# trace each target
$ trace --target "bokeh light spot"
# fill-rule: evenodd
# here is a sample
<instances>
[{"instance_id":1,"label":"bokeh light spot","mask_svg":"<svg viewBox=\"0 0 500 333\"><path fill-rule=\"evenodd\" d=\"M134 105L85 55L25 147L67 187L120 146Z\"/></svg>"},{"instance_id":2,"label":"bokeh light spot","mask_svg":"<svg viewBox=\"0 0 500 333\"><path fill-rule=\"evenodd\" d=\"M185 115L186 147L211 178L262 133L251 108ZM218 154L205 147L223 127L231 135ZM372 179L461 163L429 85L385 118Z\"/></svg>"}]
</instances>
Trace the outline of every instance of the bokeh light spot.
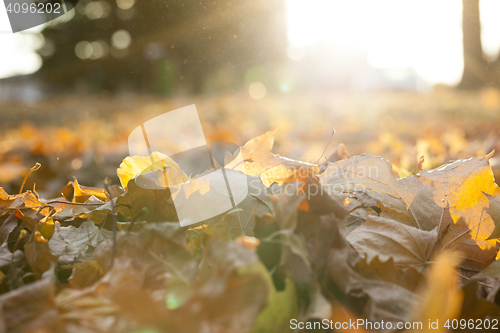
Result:
<instances>
[{"instance_id":1,"label":"bokeh light spot","mask_svg":"<svg viewBox=\"0 0 500 333\"><path fill-rule=\"evenodd\" d=\"M132 40L130 35L127 31L122 29L115 32L112 36L111 40L113 47L120 50L128 48Z\"/></svg>"},{"instance_id":2,"label":"bokeh light spot","mask_svg":"<svg viewBox=\"0 0 500 333\"><path fill-rule=\"evenodd\" d=\"M262 99L266 94L266 88L264 84L260 82L256 82L252 84L251 84L249 88L249 93L252 98L257 99Z\"/></svg>"}]
</instances>

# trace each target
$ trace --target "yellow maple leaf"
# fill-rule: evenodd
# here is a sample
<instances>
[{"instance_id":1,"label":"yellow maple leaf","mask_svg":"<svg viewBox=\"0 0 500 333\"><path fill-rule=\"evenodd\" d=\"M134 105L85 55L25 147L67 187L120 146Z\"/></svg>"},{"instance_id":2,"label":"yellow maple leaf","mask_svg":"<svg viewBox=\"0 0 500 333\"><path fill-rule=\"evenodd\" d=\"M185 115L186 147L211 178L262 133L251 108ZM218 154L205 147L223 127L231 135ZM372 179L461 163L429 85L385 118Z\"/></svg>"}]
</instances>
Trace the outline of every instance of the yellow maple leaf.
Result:
<instances>
[{"instance_id":1,"label":"yellow maple leaf","mask_svg":"<svg viewBox=\"0 0 500 333\"><path fill-rule=\"evenodd\" d=\"M274 181L281 185L284 180L293 174L293 170L306 167L317 173L318 169L316 165L311 164L286 158L271 153L274 142L276 129L267 132L247 142L244 146L240 147L239 153L230 163L226 164L225 168L240 171L248 175L255 176L259 176L264 184L269 187Z\"/></svg>"},{"instance_id":2,"label":"yellow maple leaf","mask_svg":"<svg viewBox=\"0 0 500 333\"><path fill-rule=\"evenodd\" d=\"M159 170L164 170L169 181L169 185L175 185L188 181L188 176L182 171L177 163L167 156L158 152L153 152L151 156L145 157L135 156L131 157L129 156L124 159L117 170L117 174L120 180L122 187L126 188L129 181L139 175L147 174L148 173Z\"/></svg>"}]
</instances>

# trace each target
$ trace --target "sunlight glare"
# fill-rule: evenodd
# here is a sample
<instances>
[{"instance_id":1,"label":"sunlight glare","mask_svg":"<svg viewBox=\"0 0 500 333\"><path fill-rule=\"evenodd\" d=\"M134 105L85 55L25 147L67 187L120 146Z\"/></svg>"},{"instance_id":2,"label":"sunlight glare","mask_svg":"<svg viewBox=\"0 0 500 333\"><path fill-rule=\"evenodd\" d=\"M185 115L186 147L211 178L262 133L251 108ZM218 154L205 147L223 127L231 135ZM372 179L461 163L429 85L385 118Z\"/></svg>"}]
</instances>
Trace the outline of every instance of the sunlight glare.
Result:
<instances>
[{"instance_id":1,"label":"sunlight glare","mask_svg":"<svg viewBox=\"0 0 500 333\"><path fill-rule=\"evenodd\" d=\"M291 46L297 48L306 47L322 40L329 40L335 43L348 43L368 52L368 61L373 67L380 68L406 67L415 69L422 78L430 83L456 84L460 79L463 66L461 20L461 2L454 0L410 0L406 1L394 0L352 0L348 1L340 0L287 0L288 26L288 35Z\"/></svg>"},{"instance_id":2,"label":"sunlight glare","mask_svg":"<svg viewBox=\"0 0 500 333\"><path fill-rule=\"evenodd\" d=\"M499 30L500 32L500 21L498 18L498 13L500 13L500 1L496 0L480 0L481 26L481 31L483 48L486 58L491 60L495 60L498 56L500 45Z\"/></svg>"}]
</instances>

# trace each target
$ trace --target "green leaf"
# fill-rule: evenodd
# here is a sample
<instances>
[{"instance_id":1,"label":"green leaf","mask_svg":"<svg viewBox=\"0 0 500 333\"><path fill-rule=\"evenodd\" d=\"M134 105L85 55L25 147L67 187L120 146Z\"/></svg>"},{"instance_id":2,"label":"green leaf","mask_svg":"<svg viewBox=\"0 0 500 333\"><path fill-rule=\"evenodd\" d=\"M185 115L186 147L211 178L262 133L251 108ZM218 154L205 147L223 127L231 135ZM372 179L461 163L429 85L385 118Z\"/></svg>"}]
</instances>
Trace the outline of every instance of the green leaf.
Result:
<instances>
[{"instance_id":1,"label":"green leaf","mask_svg":"<svg viewBox=\"0 0 500 333\"><path fill-rule=\"evenodd\" d=\"M290 320L298 317L299 313L298 304L298 298L295 286L291 278L287 277L285 281L285 288L281 291L277 291L273 283L271 276L264 265L260 263L246 269L249 271L260 274L266 282L270 291L268 295L268 306L261 311L251 332L254 333L266 333L285 332L290 331Z\"/></svg>"}]
</instances>

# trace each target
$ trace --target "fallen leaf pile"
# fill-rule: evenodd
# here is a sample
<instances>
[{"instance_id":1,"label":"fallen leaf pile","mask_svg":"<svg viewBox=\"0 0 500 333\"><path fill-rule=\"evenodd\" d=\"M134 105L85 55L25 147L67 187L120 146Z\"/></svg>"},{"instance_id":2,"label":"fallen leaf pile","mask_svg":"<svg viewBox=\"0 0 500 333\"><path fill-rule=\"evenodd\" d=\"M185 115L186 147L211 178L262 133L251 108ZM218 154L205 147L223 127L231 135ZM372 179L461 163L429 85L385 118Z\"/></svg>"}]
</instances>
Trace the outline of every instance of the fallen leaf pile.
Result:
<instances>
[{"instance_id":1,"label":"fallen leaf pile","mask_svg":"<svg viewBox=\"0 0 500 333\"><path fill-rule=\"evenodd\" d=\"M35 188L14 195L0 188L0 332L292 332L291 320L315 324L325 319L334 322L362 319L395 325L400 322L422 322L425 332L429 320L440 322L440 332L447 320L498 318L500 314L500 265L498 258L500 230L500 189L496 184L489 162L491 155L452 162L432 170L425 169L401 178L390 162L369 154L351 156L343 144L323 163L319 165L288 159L272 153L275 132L271 131L251 140L233 154L226 153L224 172L242 175L249 193L234 209L187 227L182 227L173 200L178 197L216 199L216 188L209 177L186 175L174 161L156 151L150 158L127 157L118 168L119 186L105 181L102 188L85 187L75 179L60 190L61 197L48 199L40 197ZM163 172L176 181L146 188L140 184L155 183L155 175ZM216 171L208 170L202 176Z\"/></svg>"},{"instance_id":2,"label":"fallen leaf pile","mask_svg":"<svg viewBox=\"0 0 500 333\"><path fill-rule=\"evenodd\" d=\"M109 177L118 184L116 168L128 155L128 136L137 125L171 110L177 109L189 104L196 104L208 142L244 143L269 128L279 128L273 151L289 158L315 163L323 151L332 131L337 130L331 142L344 142L354 156L368 151L389 160L402 178L417 170L419 165L426 169L433 169L448 161L483 156L494 150L500 151L500 91L490 87L480 92L467 92L436 86L432 91L421 93L414 91L371 91L352 93L337 91L319 91L278 93L269 90L265 98L258 100L251 98L247 91L213 95L157 97L131 93L107 97L76 95L53 96L31 103L17 103L0 100L2 119L0 123L0 184L8 193L18 193L26 171L38 161L43 167L28 178L27 189L36 183L38 194L47 198L58 196L61 188L74 176L84 185L102 187L102 179ZM490 162L496 177L500 180L500 157L493 156ZM282 172L279 167L268 172Z\"/></svg>"}]
</instances>

